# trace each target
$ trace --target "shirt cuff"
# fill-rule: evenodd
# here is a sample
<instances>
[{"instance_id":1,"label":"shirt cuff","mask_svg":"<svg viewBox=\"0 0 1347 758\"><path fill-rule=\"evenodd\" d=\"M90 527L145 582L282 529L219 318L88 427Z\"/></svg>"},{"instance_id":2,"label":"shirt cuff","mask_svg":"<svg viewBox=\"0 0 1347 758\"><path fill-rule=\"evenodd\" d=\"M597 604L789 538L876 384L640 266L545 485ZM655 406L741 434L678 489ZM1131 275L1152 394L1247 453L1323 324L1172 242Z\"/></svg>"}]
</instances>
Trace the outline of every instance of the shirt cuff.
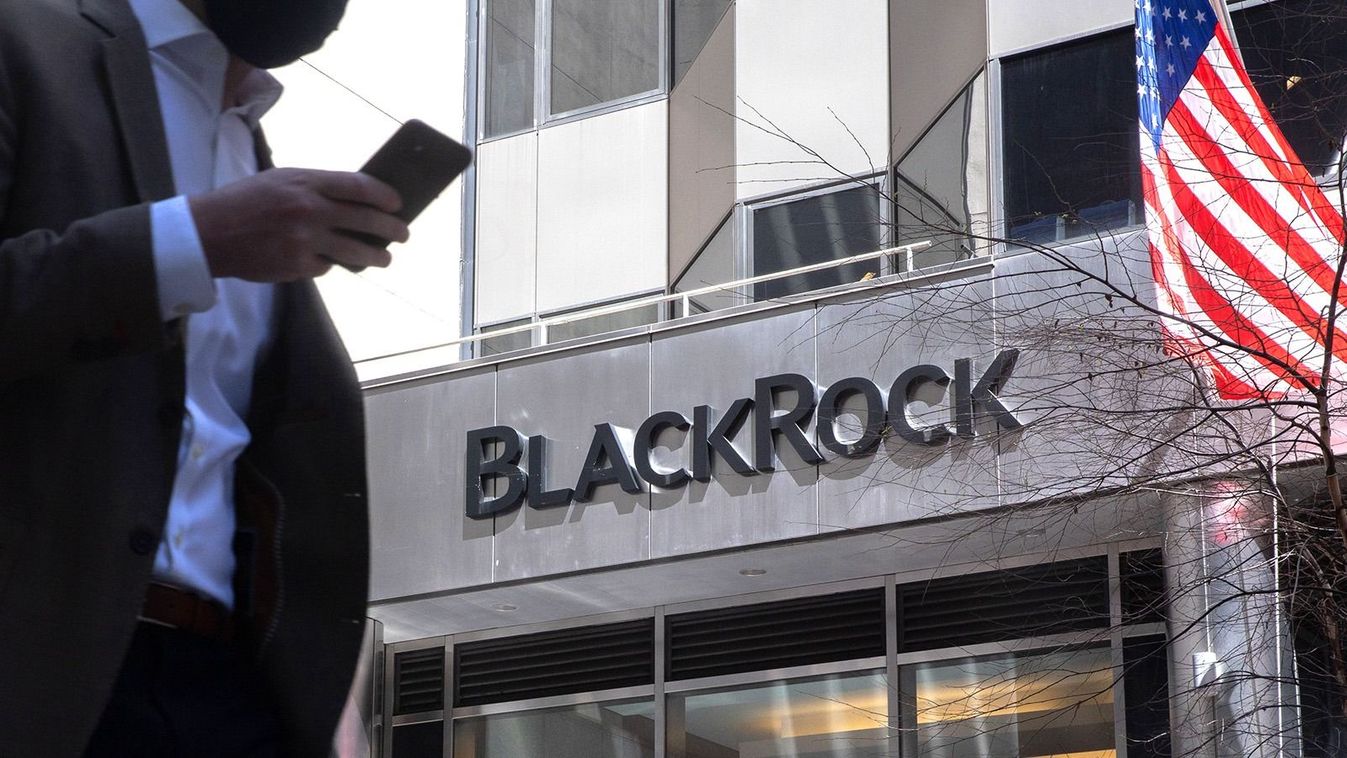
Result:
<instances>
[{"instance_id":1,"label":"shirt cuff","mask_svg":"<svg viewBox=\"0 0 1347 758\"><path fill-rule=\"evenodd\" d=\"M215 305L216 293L196 226L186 196L177 197L153 203L150 208L153 256L155 265L158 298L162 319L168 321L194 313L203 312Z\"/></svg>"}]
</instances>

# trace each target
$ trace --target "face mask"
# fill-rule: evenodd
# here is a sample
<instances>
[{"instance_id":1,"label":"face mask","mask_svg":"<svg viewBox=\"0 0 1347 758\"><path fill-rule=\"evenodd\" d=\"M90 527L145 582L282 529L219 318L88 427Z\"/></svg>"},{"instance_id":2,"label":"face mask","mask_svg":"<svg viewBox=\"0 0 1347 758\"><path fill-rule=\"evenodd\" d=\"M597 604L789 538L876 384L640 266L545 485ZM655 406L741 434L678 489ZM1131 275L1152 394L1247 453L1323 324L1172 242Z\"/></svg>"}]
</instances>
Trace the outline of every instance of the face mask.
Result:
<instances>
[{"instance_id":1,"label":"face mask","mask_svg":"<svg viewBox=\"0 0 1347 758\"><path fill-rule=\"evenodd\" d=\"M230 52L253 66L266 69L287 65L320 48L329 34L335 30L345 10L346 0L205 0L206 23Z\"/></svg>"}]
</instances>

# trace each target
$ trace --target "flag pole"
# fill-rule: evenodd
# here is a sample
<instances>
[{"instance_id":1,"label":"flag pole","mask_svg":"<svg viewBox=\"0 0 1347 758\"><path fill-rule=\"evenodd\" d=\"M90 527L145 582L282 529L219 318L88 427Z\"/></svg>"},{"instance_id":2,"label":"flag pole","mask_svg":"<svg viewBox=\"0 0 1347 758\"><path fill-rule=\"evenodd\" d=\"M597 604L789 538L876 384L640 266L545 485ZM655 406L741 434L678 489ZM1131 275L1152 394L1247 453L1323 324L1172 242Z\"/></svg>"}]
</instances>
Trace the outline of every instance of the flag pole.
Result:
<instances>
[{"instance_id":1,"label":"flag pole","mask_svg":"<svg viewBox=\"0 0 1347 758\"><path fill-rule=\"evenodd\" d=\"M1235 27L1226 0L1210 0L1214 10L1219 16L1229 36L1235 52L1239 57L1242 65L1244 63Z\"/></svg>"}]
</instances>

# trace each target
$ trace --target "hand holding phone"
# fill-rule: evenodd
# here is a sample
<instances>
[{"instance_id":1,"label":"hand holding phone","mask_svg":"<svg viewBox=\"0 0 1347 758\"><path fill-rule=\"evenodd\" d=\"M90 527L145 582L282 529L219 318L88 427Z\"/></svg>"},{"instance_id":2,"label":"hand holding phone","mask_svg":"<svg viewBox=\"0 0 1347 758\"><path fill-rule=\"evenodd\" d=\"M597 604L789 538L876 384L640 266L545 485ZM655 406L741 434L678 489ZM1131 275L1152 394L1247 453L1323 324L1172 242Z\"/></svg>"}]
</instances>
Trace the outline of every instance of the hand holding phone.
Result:
<instances>
[{"instance_id":1,"label":"hand holding phone","mask_svg":"<svg viewBox=\"0 0 1347 758\"><path fill-rule=\"evenodd\" d=\"M406 122L366 163L359 171L384 182L398 191L402 200L402 209L393 215L410 223L471 164L472 154L466 147L419 120L414 119ZM388 241L368 234L346 231L348 235L374 246L387 247ZM346 267L358 272L363 267Z\"/></svg>"}]
</instances>

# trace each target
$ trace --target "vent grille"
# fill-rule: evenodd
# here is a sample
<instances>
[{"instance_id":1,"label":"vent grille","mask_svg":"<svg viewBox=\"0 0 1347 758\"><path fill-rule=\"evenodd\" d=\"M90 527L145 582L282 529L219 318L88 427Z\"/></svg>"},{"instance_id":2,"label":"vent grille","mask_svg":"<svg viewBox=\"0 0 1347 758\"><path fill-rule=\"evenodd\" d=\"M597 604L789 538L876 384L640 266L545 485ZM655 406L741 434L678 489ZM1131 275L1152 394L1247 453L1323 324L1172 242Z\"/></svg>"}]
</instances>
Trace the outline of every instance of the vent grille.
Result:
<instances>
[{"instance_id":1,"label":"vent grille","mask_svg":"<svg viewBox=\"0 0 1347 758\"><path fill-rule=\"evenodd\" d=\"M650 684L654 681L654 630L652 618L637 621L570 629L467 643L455 646L455 706L469 706Z\"/></svg>"},{"instance_id":2,"label":"vent grille","mask_svg":"<svg viewBox=\"0 0 1347 758\"><path fill-rule=\"evenodd\" d=\"M676 680L885 655L884 595L882 588L861 591L668 616L669 679Z\"/></svg>"},{"instance_id":3,"label":"vent grille","mask_svg":"<svg viewBox=\"0 0 1347 758\"><path fill-rule=\"evenodd\" d=\"M909 652L1105 627L1109 624L1109 587L1106 557L1060 562L1020 569L964 575L901 585L897 588L898 616L898 650Z\"/></svg>"},{"instance_id":4,"label":"vent grille","mask_svg":"<svg viewBox=\"0 0 1347 758\"><path fill-rule=\"evenodd\" d=\"M398 715L441 710L444 706L443 687L445 657L443 647L396 653L394 663L395 669L394 714Z\"/></svg>"},{"instance_id":5,"label":"vent grille","mask_svg":"<svg viewBox=\"0 0 1347 758\"><path fill-rule=\"evenodd\" d=\"M1150 550L1126 552L1121 554L1119 564L1121 587L1122 618L1124 623L1165 622L1167 608L1166 604L1163 553L1159 548Z\"/></svg>"}]
</instances>

